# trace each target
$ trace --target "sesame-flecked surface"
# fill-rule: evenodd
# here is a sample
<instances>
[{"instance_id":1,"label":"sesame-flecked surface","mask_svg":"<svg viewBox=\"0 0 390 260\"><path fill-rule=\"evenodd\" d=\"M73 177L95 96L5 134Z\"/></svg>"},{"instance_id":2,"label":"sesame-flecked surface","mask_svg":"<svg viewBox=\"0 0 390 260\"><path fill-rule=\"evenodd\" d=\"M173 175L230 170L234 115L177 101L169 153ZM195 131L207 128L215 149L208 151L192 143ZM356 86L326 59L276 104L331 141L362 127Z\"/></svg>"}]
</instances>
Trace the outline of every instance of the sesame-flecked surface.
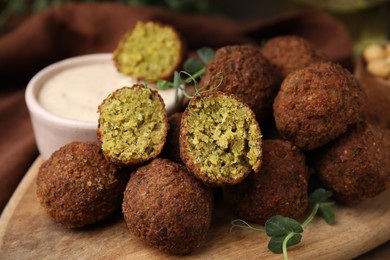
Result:
<instances>
[{"instance_id":1,"label":"sesame-flecked surface","mask_svg":"<svg viewBox=\"0 0 390 260\"><path fill-rule=\"evenodd\" d=\"M244 220L254 222L263 225L267 220L276 215L281 215L286 217L297 218L303 214L308 205L308 169L305 163L305 157L299 149L287 141L274 139L276 140L265 140L263 144L263 164L259 173L252 172L249 176L240 183L236 185L223 188L224 199L231 207L234 213L240 218Z\"/></svg>"},{"instance_id":2,"label":"sesame-flecked surface","mask_svg":"<svg viewBox=\"0 0 390 260\"><path fill-rule=\"evenodd\" d=\"M122 198L122 194L128 179L128 175L120 171L117 166L107 161L104 157L98 144L91 142L72 142L62 147L51 155L52 156L42 164L39 170L37 180L37 196L39 201L48 214L58 222L69 228L79 227L99 221L108 217L115 211L119 209Z\"/></svg>"},{"instance_id":3,"label":"sesame-flecked surface","mask_svg":"<svg viewBox=\"0 0 390 260\"><path fill-rule=\"evenodd\" d=\"M148 164L137 169L132 175L124 193L124 197L122 208L127 226L132 234L148 244L165 252L176 254L187 254L192 252L198 248L204 240L210 226L213 206L213 199L211 189L207 187L188 172L184 166L165 159L158 158L153 160Z\"/></svg>"}]
</instances>

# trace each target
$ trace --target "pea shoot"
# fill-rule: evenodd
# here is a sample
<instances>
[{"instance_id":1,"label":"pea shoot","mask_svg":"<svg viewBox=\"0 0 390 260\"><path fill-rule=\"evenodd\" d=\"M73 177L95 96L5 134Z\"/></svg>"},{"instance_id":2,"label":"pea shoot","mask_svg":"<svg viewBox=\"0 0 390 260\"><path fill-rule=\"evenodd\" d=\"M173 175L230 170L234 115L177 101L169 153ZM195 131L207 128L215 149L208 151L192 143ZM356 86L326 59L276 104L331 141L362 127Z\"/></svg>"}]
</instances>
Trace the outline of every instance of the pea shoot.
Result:
<instances>
[{"instance_id":1,"label":"pea shoot","mask_svg":"<svg viewBox=\"0 0 390 260\"><path fill-rule=\"evenodd\" d=\"M231 222L231 233L234 228L238 227L260 232L265 232L270 238L268 245L268 249L274 253L283 253L284 259L288 259L287 247L300 243L303 231L318 213L328 224L333 224L335 219L333 208L332 209L333 202L328 201L333 193L322 188L319 188L310 194L309 199L309 203L314 205L312 211L305 221L302 224L295 220L294 219L278 215L274 216L265 223L264 229L254 227L242 220L236 219Z\"/></svg>"},{"instance_id":2,"label":"pea shoot","mask_svg":"<svg viewBox=\"0 0 390 260\"><path fill-rule=\"evenodd\" d=\"M205 72L205 65L213 58L215 54L214 50L208 47L204 47L196 51L200 59L190 58L185 61L183 65L183 71L175 71L173 76L173 80L172 82L165 80L158 80L155 86L159 89L164 90L171 88L175 88L175 103L178 99L179 88L187 98L192 98L192 96L188 94L185 90L186 84L194 83L196 88L197 82ZM198 92L197 88L194 89Z\"/></svg>"}]
</instances>

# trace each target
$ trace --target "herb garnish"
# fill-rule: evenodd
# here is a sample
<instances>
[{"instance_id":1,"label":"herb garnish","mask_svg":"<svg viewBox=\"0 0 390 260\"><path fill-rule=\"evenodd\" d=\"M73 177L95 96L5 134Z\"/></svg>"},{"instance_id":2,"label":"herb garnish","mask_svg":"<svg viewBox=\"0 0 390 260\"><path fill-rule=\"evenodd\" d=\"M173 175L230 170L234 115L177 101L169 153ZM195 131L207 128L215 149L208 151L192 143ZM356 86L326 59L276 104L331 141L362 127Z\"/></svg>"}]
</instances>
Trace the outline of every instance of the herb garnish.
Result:
<instances>
[{"instance_id":1,"label":"herb garnish","mask_svg":"<svg viewBox=\"0 0 390 260\"><path fill-rule=\"evenodd\" d=\"M261 232L265 231L267 235L271 237L268 246L269 250L275 253L283 253L284 259L288 260L287 247L298 244L301 240L303 231L314 218L317 213L329 224L334 223L335 217L332 206L333 202L328 201L333 192L320 188L310 194L309 199L309 203L314 205L312 212L302 224L295 220L294 219L277 215L268 220L265 224L265 229L256 228L242 220L236 219L231 222L231 231L236 227L244 228Z\"/></svg>"},{"instance_id":2,"label":"herb garnish","mask_svg":"<svg viewBox=\"0 0 390 260\"><path fill-rule=\"evenodd\" d=\"M205 65L213 58L215 54L214 50L208 47L204 47L196 51L200 59L190 58L185 61L183 65L183 71L175 71L173 76L173 80L172 82L165 80L158 80L155 86L159 89L164 90L171 88L175 88L175 102L179 101L178 100L178 94L179 88L188 99L193 97L185 91L185 86L190 83L194 83L196 92L195 95L200 94L196 86L197 84L197 80L204 74L205 70Z\"/></svg>"}]
</instances>

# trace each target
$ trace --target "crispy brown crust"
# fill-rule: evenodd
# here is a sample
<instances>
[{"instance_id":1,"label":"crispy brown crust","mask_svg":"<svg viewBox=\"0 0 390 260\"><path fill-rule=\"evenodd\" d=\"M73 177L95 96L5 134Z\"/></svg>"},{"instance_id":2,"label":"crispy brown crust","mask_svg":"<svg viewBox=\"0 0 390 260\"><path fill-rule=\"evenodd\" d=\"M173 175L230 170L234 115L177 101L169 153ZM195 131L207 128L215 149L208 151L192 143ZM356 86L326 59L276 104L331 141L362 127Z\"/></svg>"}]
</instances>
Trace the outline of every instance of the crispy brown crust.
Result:
<instances>
[{"instance_id":1,"label":"crispy brown crust","mask_svg":"<svg viewBox=\"0 0 390 260\"><path fill-rule=\"evenodd\" d=\"M117 166L107 161L101 152L100 146L96 143L88 142L72 142L62 147L51 155L52 156L42 164L39 170L37 178L37 198L47 213L57 222L69 228L74 228L79 227L99 221L108 217L115 211L119 209L122 201L122 194L125 188L128 178L128 174L121 172Z\"/></svg>"},{"instance_id":2,"label":"crispy brown crust","mask_svg":"<svg viewBox=\"0 0 390 260\"><path fill-rule=\"evenodd\" d=\"M152 22L158 27L161 28L168 28L172 30L180 43L179 58L177 63L173 65L172 64L171 70L170 70L165 74L163 74L157 79L156 80L160 79L165 80L172 78L174 71L178 70L184 59L187 52L187 45L182 35L178 33L178 31L173 27L172 26L155 21ZM121 65L118 60L118 55L122 52L123 48L123 44L120 42L116 49L114 51L113 55L113 59L115 66L120 73L121 71L120 69ZM134 28L133 28L127 32L122 40L127 37L131 34ZM139 80L145 80L145 78L143 77L135 78L134 76L134 79ZM128 75L131 76L133 75ZM152 82L154 81L149 81Z\"/></svg>"},{"instance_id":3,"label":"crispy brown crust","mask_svg":"<svg viewBox=\"0 0 390 260\"><path fill-rule=\"evenodd\" d=\"M238 97L252 109L259 120L272 116L272 102L278 91L279 85L275 72L269 63L261 53L260 48L243 45L234 45L232 46L225 46L217 50L215 56L206 66L205 72L200 82L199 87L209 89L213 88L220 84L216 90L233 94ZM221 82L221 75L223 77Z\"/></svg>"},{"instance_id":4,"label":"crispy brown crust","mask_svg":"<svg viewBox=\"0 0 390 260\"><path fill-rule=\"evenodd\" d=\"M259 173L252 172L244 181L236 185L223 188L224 200L229 204L236 215L246 221L251 221L259 224L264 225L267 220L276 215L281 215L286 217L297 218L303 214L308 205L308 196L307 192L308 186L308 169L305 163L305 157L302 152L288 141L280 140L265 140L263 144L263 165Z\"/></svg>"},{"instance_id":5,"label":"crispy brown crust","mask_svg":"<svg viewBox=\"0 0 390 260\"><path fill-rule=\"evenodd\" d=\"M280 90L273 103L275 121L278 130L283 137L290 141L303 150L311 150L323 145L336 138L347 130L349 125L362 121L365 107L366 97L363 91L354 77L346 70L340 66L330 62L325 62L321 63L315 63L300 70L297 70L289 74L283 82Z\"/></svg>"},{"instance_id":6,"label":"crispy brown crust","mask_svg":"<svg viewBox=\"0 0 390 260\"><path fill-rule=\"evenodd\" d=\"M183 162L180 157L180 146L179 141L181 120L182 116L182 113L174 113L169 117L168 121L169 125L169 129L163 151L160 155L162 157L168 159L177 163L183 164Z\"/></svg>"},{"instance_id":7,"label":"crispy brown crust","mask_svg":"<svg viewBox=\"0 0 390 260\"><path fill-rule=\"evenodd\" d=\"M165 130L161 137L161 144L158 149L147 157L142 159L138 159L120 160L116 158L109 156L106 151L103 150L103 153L107 160L108 160L122 166L130 166L139 165L148 161L153 158L156 158L161 152L163 148L166 141L166 137L169 129L168 117L167 112L165 108L164 102L160 95L159 95L157 90L150 89L153 95L158 98L158 99L163 106L164 120ZM141 84L135 84L131 87L123 87L117 90L112 93L105 99L101 103L98 108L98 112L100 112L102 107L104 103L111 99L115 98L118 93L124 89L135 89L146 88ZM103 133L100 128L102 123L100 117L99 117L97 133L98 141L99 139L100 144L102 143Z\"/></svg>"},{"instance_id":8,"label":"crispy brown crust","mask_svg":"<svg viewBox=\"0 0 390 260\"><path fill-rule=\"evenodd\" d=\"M230 93L222 92L218 91L214 91L202 95L202 97L196 96L190 100L189 106L182 115L182 118L180 128L179 142L180 148L180 156L189 171L193 173L197 178L201 180L206 184L210 186L218 186L233 185L238 183L248 176L250 172L244 175L239 179L227 181L228 180L211 180L208 178L201 172L200 165L195 164L194 160L189 152L190 148L188 144L187 137L187 131L190 126L188 126L188 116L191 107L196 106L196 103L203 98L210 97L215 97L221 95L233 98L240 102L245 104L240 98ZM262 163L262 159L260 155L259 163L254 170L256 173L260 170ZM255 120L255 115L252 110L249 109L251 118ZM261 134L260 126L256 123L256 127ZM259 142L262 142L261 136Z\"/></svg>"},{"instance_id":9,"label":"crispy brown crust","mask_svg":"<svg viewBox=\"0 0 390 260\"><path fill-rule=\"evenodd\" d=\"M304 39L300 37L292 35L286 35L272 38L265 42L262 48L262 53L265 57L275 69L279 75L282 80L290 73L298 69L301 69L313 63L322 61L326 61L326 58L321 54L312 46Z\"/></svg>"},{"instance_id":10,"label":"crispy brown crust","mask_svg":"<svg viewBox=\"0 0 390 260\"><path fill-rule=\"evenodd\" d=\"M371 197L373 197L384 191L389 184L390 176L389 166L390 156L389 135L385 133L385 130L363 123L356 126L351 127L347 132L331 143L319 150L315 162L316 169L320 178L326 187L332 190L337 201L346 205L356 205Z\"/></svg>"},{"instance_id":11,"label":"crispy brown crust","mask_svg":"<svg viewBox=\"0 0 390 260\"><path fill-rule=\"evenodd\" d=\"M205 238L211 222L213 203L213 198L211 190L189 173L184 166L170 161L166 159L156 158L148 164L139 168L133 173L124 193L124 198L122 207L124 216L127 226L131 233L137 237L142 241L162 251L174 254L187 254L192 252L199 247Z\"/></svg>"}]
</instances>

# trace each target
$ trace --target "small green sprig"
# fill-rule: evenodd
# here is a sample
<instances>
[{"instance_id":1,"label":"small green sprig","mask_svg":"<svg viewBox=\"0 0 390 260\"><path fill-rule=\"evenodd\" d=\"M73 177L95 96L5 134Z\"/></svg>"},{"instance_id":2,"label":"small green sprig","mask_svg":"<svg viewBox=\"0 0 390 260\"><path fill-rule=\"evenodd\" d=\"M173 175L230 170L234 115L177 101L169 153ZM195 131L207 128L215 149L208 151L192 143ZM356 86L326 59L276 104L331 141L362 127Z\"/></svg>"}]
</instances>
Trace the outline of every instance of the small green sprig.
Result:
<instances>
[{"instance_id":1,"label":"small green sprig","mask_svg":"<svg viewBox=\"0 0 390 260\"><path fill-rule=\"evenodd\" d=\"M309 195L309 203L314 205L312 212L302 224L291 218L285 217L278 215L271 218L265 224L265 230L267 235L271 237L268 247L273 253L283 253L284 259L288 259L287 247L298 244L301 240L302 236L301 234L307 226L314 218L318 212L325 220L329 224L334 223L335 216L332 206L333 202L326 202L332 196L332 192L321 188L319 188Z\"/></svg>"},{"instance_id":2,"label":"small green sprig","mask_svg":"<svg viewBox=\"0 0 390 260\"><path fill-rule=\"evenodd\" d=\"M256 228L242 220L236 219L231 222L231 231L237 227L249 229L255 231L265 231L267 235L271 238L268 244L268 249L274 253L283 253L284 259L288 259L287 247L300 243L303 231L318 213L329 224L334 223L335 215L332 206L333 202L328 201L333 193L322 188L319 188L310 194L309 199L309 203L314 205L312 211L305 221L302 224L295 220L294 219L277 215L269 219L265 224L264 229Z\"/></svg>"},{"instance_id":3,"label":"small green sprig","mask_svg":"<svg viewBox=\"0 0 390 260\"><path fill-rule=\"evenodd\" d=\"M236 220L231 221L231 227L230 232L233 232L235 228L241 228L248 229L254 231L261 232L265 232L265 229L263 228L256 228L250 225L250 224L243 220L239 219L234 219Z\"/></svg>"},{"instance_id":4,"label":"small green sprig","mask_svg":"<svg viewBox=\"0 0 390 260\"><path fill-rule=\"evenodd\" d=\"M213 58L215 54L214 50L208 47L204 47L196 51L200 59L190 58L185 61L183 65L183 70L179 72L175 70L173 77L173 81L161 80L157 80L156 86L158 89L165 90L171 88L175 88L175 101L178 102L178 93L180 89L187 98L192 98L192 96L188 94L185 90L186 85L192 83L196 86L197 84L197 80L204 74L205 70L205 65Z\"/></svg>"}]
</instances>

